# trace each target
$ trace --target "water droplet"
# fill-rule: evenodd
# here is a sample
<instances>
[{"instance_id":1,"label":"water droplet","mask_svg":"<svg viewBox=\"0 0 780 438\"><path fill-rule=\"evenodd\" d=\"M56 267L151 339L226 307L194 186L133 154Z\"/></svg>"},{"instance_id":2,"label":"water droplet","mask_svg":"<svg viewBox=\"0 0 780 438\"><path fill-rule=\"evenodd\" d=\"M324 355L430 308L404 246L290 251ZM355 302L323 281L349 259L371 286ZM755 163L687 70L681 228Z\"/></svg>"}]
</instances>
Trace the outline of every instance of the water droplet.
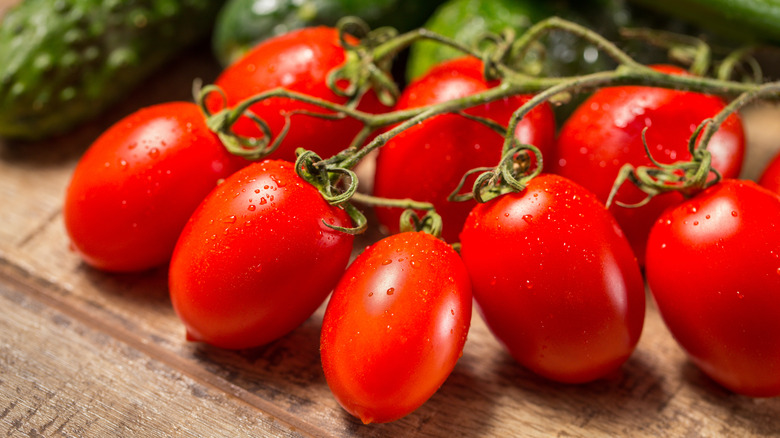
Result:
<instances>
[{"instance_id":1,"label":"water droplet","mask_svg":"<svg viewBox=\"0 0 780 438\"><path fill-rule=\"evenodd\" d=\"M744 294L739 291L737 291L737 296L739 299L743 299L744 298Z\"/></svg>"},{"instance_id":2,"label":"water droplet","mask_svg":"<svg viewBox=\"0 0 780 438\"><path fill-rule=\"evenodd\" d=\"M260 189L256 189L253 191L257 194L261 193L260 192Z\"/></svg>"},{"instance_id":3,"label":"water droplet","mask_svg":"<svg viewBox=\"0 0 780 438\"><path fill-rule=\"evenodd\" d=\"M451 313L454 317L455 316L455 312L454 309L451 309Z\"/></svg>"},{"instance_id":4,"label":"water droplet","mask_svg":"<svg viewBox=\"0 0 780 438\"><path fill-rule=\"evenodd\" d=\"M152 158L156 158L158 157L160 153L159 149L155 148L151 148L148 153L148 155Z\"/></svg>"},{"instance_id":5,"label":"water droplet","mask_svg":"<svg viewBox=\"0 0 780 438\"><path fill-rule=\"evenodd\" d=\"M253 204L254 205L249 205L248 208L249 211L254 211L256 210L256 206Z\"/></svg>"},{"instance_id":6,"label":"water droplet","mask_svg":"<svg viewBox=\"0 0 780 438\"><path fill-rule=\"evenodd\" d=\"M128 166L128 162L126 160L122 159L121 158L119 162L121 170L127 170Z\"/></svg>"},{"instance_id":7,"label":"water droplet","mask_svg":"<svg viewBox=\"0 0 780 438\"><path fill-rule=\"evenodd\" d=\"M738 212L736 211L731 211L731 215L734 217L738 217Z\"/></svg>"},{"instance_id":8,"label":"water droplet","mask_svg":"<svg viewBox=\"0 0 780 438\"><path fill-rule=\"evenodd\" d=\"M395 289L392 287L390 288L388 288L386 292L388 296L389 295L393 295Z\"/></svg>"},{"instance_id":9,"label":"water droplet","mask_svg":"<svg viewBox=\"0 0 780 438\"><path fill-rule=\"evenodd\" d=\"M533 283L529 280L527 280L525 285L526 289L533 289Z\"/></svg>"},{"instance_id":10,"label":"water droplet","mask_svg":"<svg viewBox=\"0 0 780 438\"><path fill-rule=\"evenodd\" d=\"M531 214L526 214L522 216L522 219L526 222L530 224L533 217Z\"/></svg>"},{"instance_id":11,"label":"water droplet","mask_svg":"<svg viewBox=\"0 0 780 438\"><path fill-rule=\"evenodd\" d=\"M234 214L223 219L223 222L226 223L233 223L236 221L236 217Z\"/></svg>"},{"instance_id":12,"label":"water droplet","mask_svg":"<svg viewBox=\"0 0 780 438\"><path fill-rule=\"evenodd\" d=\"M710 219L711 217L711 215L707 214L705 217L705 219Z\"/></svg>"},{"instance_id":13,"label":"water droplet","mask_svg":"<svg viewBox=\"0 0 780 438\"><path fill-rule=\"evenodd\" d=\"M265 198L261 198L259 202L260 205L263 205L267 203L267 200Z\"/></svg>"},{"instance_id":14,"label":"water droplet","mask_svg":"<svg viewBox=\"0 0 780 438\"><path fill-rule=\"evenodd\" d=\"M693 224L695 226L697 226L699 223L699 221L694 221Z\"/></svg>"},{"instance_id":15,"label":"water droplet","mask_svg":"<svg viewBox=\"0 0 780 438\"><path fill-rule=\"evenodd\" d=\"M373 292L369 292L368 296L371 297L373 296Z\"/></svg>"},{"instance_id":16,"label":"water droplet","mask_svg":"<svg viewBox=\"0 0 780 438\"><path fill-rule=\"evenodd\" d=\"M387 259L385 260L380 264L384 265L388 265L392 263L392 260L391 259Z\"/></svg>"}]
</instances>

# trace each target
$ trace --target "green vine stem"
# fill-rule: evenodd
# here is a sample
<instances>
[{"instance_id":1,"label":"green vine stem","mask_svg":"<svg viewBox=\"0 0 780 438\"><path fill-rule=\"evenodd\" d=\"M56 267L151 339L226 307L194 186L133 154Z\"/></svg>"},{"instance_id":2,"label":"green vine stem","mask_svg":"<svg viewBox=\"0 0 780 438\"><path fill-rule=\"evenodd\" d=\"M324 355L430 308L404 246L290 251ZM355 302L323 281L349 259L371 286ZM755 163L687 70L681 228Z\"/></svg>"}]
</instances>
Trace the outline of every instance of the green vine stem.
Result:
<instances>
[{"instance_id":1,"label":"green vine stem","mask_svg":"<svg viewBox=\"0 0 780 438\"><path fill-rule=\"evenodd\" d=\"M506 135L501 158L498 167L485 171L477 180L471 195L479 201L484 201L507 191L521 191L527 178L541 171L541 153L531 146L517 144L514 134L519 121L535 107L562 95L580 93L607 86L632 85L652 86L715 94L729 99L738 98L724 110L723 119L755 98L780 98L780 81L761 85L701 76L682 76L659 72L637 62L613 43L583 26L554 17L536 24L513 42L511 32L494 38L494 46L483 52L463 46L453 41L421 28L398 36L384 29L381 33L368 33L368 44L348 45L352 52L344 66L333 72L334 84L342 80L356 81L354 86L341 87L339 92L354 93L347 104L343 105L282 89L270 90L252 97L231 108L225 108L212 115L204 103L208 94L221 91L212 86L206 87L199 93L199 101L209 119L209 127L216 132L231 151L255 159L271 153L281 143L295 113L287 115L287 122L281 132L274 137L264 122L252 114L250 107L258 102L275 97L292 99L317 106L329 112L297 112L319 117L333 118L350 117L362 122L363 128L340 153L323 160L306 154L306 165L312 174L318 174L323 193L330 202L347 205L347 200L357 195L357 180L349 170L369 154L403 131L432 117L447 113L465 114L466 109L517 94L534 94L532 98L515 111L506 129L487 119L471 117ZM388 69L389 60L403 48L420 39L434 40L481 59L486 63L484 71L501 79L497 86L476 94L423 107L377 114L366 113L355 108L355 99L370 88L378 88L366 84L372 81L386 82L387 77L376 76ZM586 39L619 63L615 69L580 76L560 77L536 77L511 69L505 62L509 56L521 57L548 32L556 29L570 32ZM232 126L243 115L255 121L263 134L261 138L241 137L232 132ZM722 120L720 115L704 128L702 138L705 145ZM531 152L539 161L536 167L520 164ZM390 127L370 141L365 142L376 130ZM347 184L347 189L336 190L340 181Z\"/></svg>"}]
</instances>

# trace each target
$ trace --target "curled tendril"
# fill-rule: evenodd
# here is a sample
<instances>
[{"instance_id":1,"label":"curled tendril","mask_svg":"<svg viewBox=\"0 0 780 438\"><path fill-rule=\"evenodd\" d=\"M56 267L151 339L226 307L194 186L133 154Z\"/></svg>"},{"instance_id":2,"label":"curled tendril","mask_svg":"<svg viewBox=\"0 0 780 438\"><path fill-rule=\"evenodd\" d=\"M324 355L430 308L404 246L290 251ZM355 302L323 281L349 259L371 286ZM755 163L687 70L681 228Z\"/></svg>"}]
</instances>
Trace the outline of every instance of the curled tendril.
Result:
<instances>
[{"instance_id":1,"label":"curled tendril","mask_svg":"<svg viewBox=\"0 0 780 438\"><path fill-rule=\"evenodd\" d=\"M689 71L693 74L699 76L704 76L710 68L712 56L712 51L710 47L706 42L699 38L683 34L661 30L642 28L625 28L620 30L620 34L625 38L629 38L641 40L667 50L669 58L690 66Z\"/></svg>"},{"instance_id":2,"label":"curled tendril","mask_svg":"<svg viewBox=\"0 0 780 438\"><path fill-rule=\"evenodd\" d=\"M356 17L345 17L337 24L340 42L347 52L347 57L345 62L342 66L331 71L328 76L327 85L334 93L348 99L348 106L354 107L363 95L369 90L373 89L382 103L388 106L393 106L400 94L400 90L389 72L392 66L392 60L396 52L392 50L386 53L382 50L377 50L382 44L390 41L399 34L394 28L386 27L371 30L365 22ZM351 43L347 35L359 38L360 42L356 44Z\"/></svg>"},{"instance_id":3,"label":"curled tendril","mask_svg":"<svg viewBox=\"0 0 780 438\"><path fill-rule=\"evenodd\" d=\"M228 108L227 97L222 89L215 85L208 85L202 88L196 82L196 101L207 119L206 123L209 129L217 135L227 150L231 153L252 160L260 159L274 152L279 146L289 130L290 126L290 115L285 115L285 123L282 130L275 140L271 141L273 134L267 123L248 109L239 110ZM254 136L245 136L235 133L232 129L238 118L243 115L254 122L262 134L260 137ZM220 109L215 113L210 110L206 102L210 96L218 95L221 102Z\"/></svg>"},{"instance_id":4,"label":"curled tendril","mask_svg":"<svg viewBox=\"0 0 780 438\"><path fill-rule=\"evenodd\" d=\"M652 156L646 140L646 127L642 132L642 143L653 166L634 166L626 163L620 170L606 202L607 208L614 202L621 207L636 208L647 204L653 197L666 192L677 191L689 197L720 181L721 177L720 173L712 167L712 157L705 145L696 146L696 141L702 130L713 120L707 119L700 124L689 139L688 148L692 158L688 161L680 161L670 164L660 163ZM628 204L615 200L618 190L628 180L646 195L643 199L636 203Z\"/></svg>"},{"instance_id":5,"label":"curled tendril","mask_svg":"<svg viewBox=\"0 0 780 438\"><path fill-rule=\"evenodd\" d=\"M323 220L323 224L330 228L349 234L359 234L365 231L367 227L367 220L363 213L348 202L356 192L358 185L357 175L349 169L328 166L315 152L298 148L295 166L296 172L300 177L317 188L323 197L329 204L343 208L354 223L355 227L342 227L329 224ZM338 188L346 182L346 189Z\"/></svg>"},{"instance_id":6,"label":"curled tendril","mask_svg":"<svg viewBox=\"0 0 780 438\"><path fill-rule=\"evenodd\" d=\"M524 190L528 182L541 172L543 163L541 151L533 145L527 144L518 144L516 139L512 139L514 146L504 153L498 165L494 168L488 167L477 168L466 172L455 189L448 197L449 201L458 202L473 199L480 203L486 202L496 197L507 193L518 192ZM473 185L472 192L467 194L459 194L468 178L477 173L479 174ZM535 159L535 164L531 164L531 153Z\"/></svg>"},{"instance_id":7,"label":"curled tendril","mask_svg":"<svg viewBox=\"0 0 780 438\"><path fill-rule=\"evenodd\" d=\"M494 80L503 78L501 70L498 66L504 64L511 53L516 37L516 32L511 28L507 28L500 34L485 32L478 40L477 46L484 46L486 42L491 44L487 49L483 50L481 59L484 67L483 74L486 80Z\"/></svg>"},{"instance_id":8,"label":"curled tendril","mask_svg":"<svg viewBox=\"0 0 780 438\"><path fill-rule=\"evenodd\" d=\"M736 72L741 72L747 81L758 84L763 81L763 72L760 64L754 55L757 47L749 46L734 51L724 58L717 68L717 78L723 80L729 80L734 76ZM745 72L745 67L749 68L749 72Z\"/></svg>"},{"instance_id":9,"label":"curled tendril","mask_svg":"<svg viewBox=\"0 0 780 438\"><path fill-rule=\"evenodd\" d=\"M441 216L432 209L427 211L421 219L413 209L407 209L402 212L400 219L400 232L419 231L423 231L435 237L440 238L443 227L443 222Z\"/></svg>"}]
</instances>

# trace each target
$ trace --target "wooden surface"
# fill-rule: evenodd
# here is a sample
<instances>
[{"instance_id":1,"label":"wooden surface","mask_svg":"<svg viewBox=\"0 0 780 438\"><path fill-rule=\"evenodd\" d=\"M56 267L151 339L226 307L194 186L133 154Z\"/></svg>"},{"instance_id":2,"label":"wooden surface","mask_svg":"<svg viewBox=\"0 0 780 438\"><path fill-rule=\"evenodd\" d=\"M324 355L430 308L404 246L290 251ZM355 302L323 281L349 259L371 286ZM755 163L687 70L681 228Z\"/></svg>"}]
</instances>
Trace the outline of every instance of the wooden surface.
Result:
<instances>
[{"instance_id":1,"label":"wooden surface","mask_svg":"<svg viewBox=\"0 0 780 438\"><path fill-rule=\"evenodd\" d=\"M650 303L645 327L638 349L618 373L591 384L570 386L548 382L519 367L499 346L476 315L462 359L438 393L414 413L392 424L365 426L344 412L329 392L319 364L318 340L323 308L289 336L262 348L233 352L184 341L184 330L170 306L164 269L139 275L110 275L88 268L70 251L61 216L64 191L76 162L90 142L115 120L144 105L176 99L189 99L192 80L197 76L209 82L218 71L206 47L187 54L166 71L144 84L142 90L92 123L64 137L34 144L14 144L0 140L0 436L156 437L329 436L411 437L502 436L780 436L780 399L754 399L735 395L718 387L686 360ZM780 110L772 108L746 117L751 149L745 174L754 177L767 156L780 147Z\"/></svg>"}]
</instances>

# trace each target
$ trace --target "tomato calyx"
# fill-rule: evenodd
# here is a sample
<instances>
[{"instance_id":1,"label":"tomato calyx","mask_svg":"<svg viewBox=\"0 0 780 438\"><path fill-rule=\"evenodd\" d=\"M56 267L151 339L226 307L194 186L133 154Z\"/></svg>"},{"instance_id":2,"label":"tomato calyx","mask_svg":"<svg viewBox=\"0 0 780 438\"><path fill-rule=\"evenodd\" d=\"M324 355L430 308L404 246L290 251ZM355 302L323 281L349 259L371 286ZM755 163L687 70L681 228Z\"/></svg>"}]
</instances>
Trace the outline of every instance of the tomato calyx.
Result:
<instances>
[{"instance_id":1,"label":"tomato calyx","mask_svg":"<svg viewBox=\"0 0 780 438\"><path fill-rule=\"evenodd\" d=\"M343 227L330 224L323 220L323 224L332 229L353 235L363 233L367 228L367 219L363 213L348 202L356 193L358 185L358 180L356 175L352 170L327 164L315 152L299 148L296 152L297 158L295 164L296 173L304 180L315 187L329 204L343 208L355 225L354 227Z\"/></svg>"},{"instance_id":2,"label":"tomato calyx","mask_svg":"<svg viewBox=\"0 0 780 438\"><path fill-rule=\"evenodd\" d=\"M464 175L455 189L447 199L452 202L460 202L473 199L480 203L484 203L503 194L523 191L529 181L541 173L543 161L541 151L535 146L528 144L517 144L516 139L509 137L509 143L515 145L503 153L497 166L493 168L483 167L472 169ZM480 173L473 185L472 193L460 193L468 177L476 173Z\"/></svg>"},{"instance_id":3,"label":"tomato calyx","mask_svg":"<svg viewBox=\"0 0 780 438\"><path fill-rule=\"evenodd\" d=\"M421 218L419 216L413 209L407 209L402 212L400 220L400 233L407 232L422 231L440 239L443 226L443 222L441 216L432 209L427 211L425 215Z\"/></svg>"},{"instance_id":4,"label":"tomato calyx","mask_svg":"<svg viewBox=\"0 0 780 438\"><path fill-rule=\"evenodd\" d=\"M394 106L400 94L400 91L390 72L395 55L408 44L403 39L399 39L397 30L391 27L382 27L371 30L364 21L357 17L343 17L337 25L340 43L346 51L346 60L342 66L331 71L327 78L328 87L336 94L349 99L347 106L354 107L363 95L370 90L374 90L381 103L387 106ZM359 43L355 44L349 41L347 35L359 38Z\"/></svg>"},{"instance_id":5,"label":"tomato calyx","mask_svg":"<svg viewBox=\"0 0 780 438\"><path fill-rule=\"evenodd\" d=\"M606 202L608 207L614 202L621 207L634 208L644 206L655 196L664 193L674 191L680 192L684 197L691 197L721 180L720 173L712 167L712 157L705 145L696 146L696 141L705 126L713 122L712 119L707 119L700 124L689 139L688 148L692 158L688 161L680 161L670 164L661 163L654 159L647 143L646 138L647 126L641 133L643 146L653 166L634 166L630 164L623 165L620 170ZM629 181L647 195L640 201L633 204L627 204L615 200L618 191L625 181Z\"/></svg>"}]
</instances>

